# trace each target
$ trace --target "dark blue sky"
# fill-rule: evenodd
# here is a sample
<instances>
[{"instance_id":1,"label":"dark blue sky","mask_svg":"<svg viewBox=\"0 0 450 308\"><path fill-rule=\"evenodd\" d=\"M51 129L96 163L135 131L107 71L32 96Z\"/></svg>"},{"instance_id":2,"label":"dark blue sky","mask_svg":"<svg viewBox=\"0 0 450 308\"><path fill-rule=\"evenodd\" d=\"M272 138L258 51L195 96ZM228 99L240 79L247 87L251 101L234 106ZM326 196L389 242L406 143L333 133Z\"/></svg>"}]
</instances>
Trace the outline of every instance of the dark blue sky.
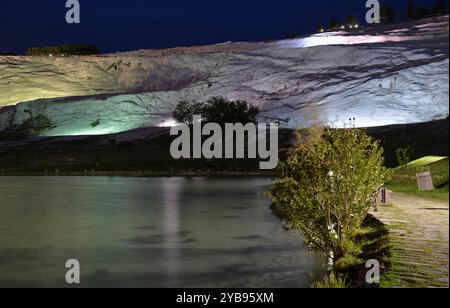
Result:
<instances>
[{"instance_id":1,"label":"dark blue sky","mask_svg":"<svg viewBox=\"0 0 450 308\"><path fill-rule=\"evenodd\" d=\"M81 25L70 25L65 23L65 0L0 0L0 52L11 52L22 53L30 46L46 46L67 43L90 43L98 45L103 52L131 50L143 48L161 48L212 43L233 40L260 40L282 38L288 33L305 34L316 30L319 24L327 25L332 16L343 20L348 13L353 13L362 21L366 11L365 0L207 0L128 0L124 1L112 0L81 0ZM405 12L408 0L380 0L381 4L393 3L397 10ZM430 3L436 0L415 0Z\"/></svg>"}]
</instances>

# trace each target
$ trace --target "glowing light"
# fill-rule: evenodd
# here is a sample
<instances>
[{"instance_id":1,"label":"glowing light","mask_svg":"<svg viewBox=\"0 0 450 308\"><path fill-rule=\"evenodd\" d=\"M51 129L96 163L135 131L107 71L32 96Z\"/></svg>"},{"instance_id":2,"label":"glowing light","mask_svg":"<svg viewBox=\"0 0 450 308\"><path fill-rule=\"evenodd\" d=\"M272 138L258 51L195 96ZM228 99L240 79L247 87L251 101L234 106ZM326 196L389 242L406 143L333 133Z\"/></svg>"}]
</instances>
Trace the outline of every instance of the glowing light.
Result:
<instances>
[{"instance_id":1,"label":"glowing light","mask_svg":"<svg viewBox=\"0 0 450 308\"><path fill-rule=\"evenodd\" d=\"M291 40L287 40L276 43L278 48L304 48L317 46L334 45L344 45L367 44L373 43L396 42L409 41L415 38L414 37L408 36L384 35L355 35L349 36L344 32L328 32L324 33L320 33L309 37Z\"/></svg>"},{"instance_id":2,"label":"glowing light","mask_svg":"<svg viewBox=\"0 0 450 308\"><path fill-rule=\"evenodd\" d=\"M87 128L81 129L68 129L70 128L65 129L53 130L42 136L90 136L103 135L116 133L127 130L129 129L125 128L116 128L110 127L108 128L99 128L91 129Z\"/></svg>"},{"instance_id":3,"label":"glowing light","mask_svg":"<svg viewBox=\"0 0 450 308\"><path fill-rule=\"evenodd\" d=\"M178 125L178 123L173 119L166 119L168 120L163 120L161 124L160 123L159 127L173 127Z\"/></svg>"},{"instance_id":4,"label":"glowing light","mask_svg":"<svg viewBox=\"0 0 450 308\"><path fill-rule=\"evenodd\" d=\"M77 123L73 123L67 126L61 125L57 127L42 135L51 137L56 136L92 136L112 134L118 133L131 130L141 126L142 123L140 122L131 121L122 123L114 122L110 122L102 121L96 128L92 127L88 124Z\"/></svg>"}]
</instances>

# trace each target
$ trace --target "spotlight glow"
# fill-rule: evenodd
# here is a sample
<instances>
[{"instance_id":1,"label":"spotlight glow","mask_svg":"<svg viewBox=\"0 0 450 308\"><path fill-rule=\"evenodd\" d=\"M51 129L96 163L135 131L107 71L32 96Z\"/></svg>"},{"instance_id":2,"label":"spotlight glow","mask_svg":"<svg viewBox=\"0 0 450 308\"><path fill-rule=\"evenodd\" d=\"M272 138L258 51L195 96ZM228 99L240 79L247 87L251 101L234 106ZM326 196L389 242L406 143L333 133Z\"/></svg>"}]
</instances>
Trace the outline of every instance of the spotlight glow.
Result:
<instances>
[{"instance_id":1,"label":"spotlight glow","mask_svg":"<svg viewBox=\"0 0 450 308\"><path fill-rule=\"evenodd\" d=\"M334 45L345 45L368 44L374 43L397 42L409 41L414 39L414 37L407 36L393 35L357 35L353 36L345 35L345 32L328 32L314 35L309 37L297 39L290 40L286 40L276 43L278 48L303 48L319 46Z\"/></svg>"},{"instance_id":2,"label":"spotlight glow","mask_svg":"<svg viewBox=\"0 0 450 308\"><path fill-rule=\"evenodd\" d=\"M178 124L174 119L170 118L171 119L163 120L162 123L158 126L161 127L173 127L178 125Z\"/></svg>"}]
</instances>

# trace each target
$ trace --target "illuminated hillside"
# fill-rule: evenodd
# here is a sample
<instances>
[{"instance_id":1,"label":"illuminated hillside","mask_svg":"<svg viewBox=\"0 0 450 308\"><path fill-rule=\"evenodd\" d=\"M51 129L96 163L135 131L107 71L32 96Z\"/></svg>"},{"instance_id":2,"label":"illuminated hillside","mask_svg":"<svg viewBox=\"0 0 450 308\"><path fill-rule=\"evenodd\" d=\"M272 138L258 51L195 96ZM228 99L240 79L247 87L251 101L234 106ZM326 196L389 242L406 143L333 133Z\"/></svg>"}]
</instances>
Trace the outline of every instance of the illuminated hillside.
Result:
<instances>
[{"instance_id":1,"label":"illuminated hillside","mask_svg":"<svg viewBox=\"0 0 450 308\"><path fill-rule=\"evenodd\" d=\"M363 29L357 31L326 33L298 39L256 43L226 43L209 46L163 50L144 50L119 54L85 57L0 57L0 106L10 106L0 110L0 130L26 122L31 117L44 117L52 123L51 127L43 131L41 135L69 135L113 133L145 126L166 126L172 124L170 114L180 100L205 100L212 96L223 96L229 99L244 99L261 108L261 120L276 120L286 127L304 127L318 121L336 127L347 125L349 118L355 118L357 127L421 122L448 117L449 104L448 16L438 18Z\"/></svg>"}]
</instances>

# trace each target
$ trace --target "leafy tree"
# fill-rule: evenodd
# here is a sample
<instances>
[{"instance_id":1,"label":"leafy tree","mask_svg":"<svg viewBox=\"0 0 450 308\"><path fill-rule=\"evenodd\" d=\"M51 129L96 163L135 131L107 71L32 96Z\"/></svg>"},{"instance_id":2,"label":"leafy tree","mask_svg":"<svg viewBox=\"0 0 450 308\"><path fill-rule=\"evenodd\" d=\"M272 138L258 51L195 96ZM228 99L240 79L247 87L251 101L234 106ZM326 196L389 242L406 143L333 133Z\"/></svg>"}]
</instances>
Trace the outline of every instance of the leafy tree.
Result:
<instances>
[{"instance_id":1,"label":"leafy tree","mask_svg":"<svg viewBox=\"0 0 450 308\"><path fill-rule=\"evenodd\" d=\"M415 15L415 5L413 0L410 0L408 5L407 14L408 19L414 19Z\"/></svg>"},{"instance_id":2,"label":"leafy tree","mask_svg":"<svg viewBox=\"0 0 450 308\"><path fill-rule=\"evenodd\" d=\"M271 208L274 214L283 221L286 229L300 231L303 235L306 243L312 250L324 253L335 263L354 247L353 240L355 233L360 227L370 208L374 206L375 198L388 176L388 170L384 167L383 150L378 143L366 135L364 131L353 129L332 130L328 128L324 131L316 131L305 137L301 136L301 142L293 148L286 163L288 175L275 183L270 193L272 200Z\"/></svg>"},{"instance_id":3,"label":"leafy tree","mask_svg":"<svg viewBox=\"0 0 450 308\"><path fill-rule=\"evenodd\" d=\"M339 27L339 21L335 18L331 19L331 20L329 24L329 29L332 30L337 30Z\"/></svg>"},{"instance_id":4,"label":"leafy tree","mask_svg":"<svg viewBox=\"0 0 450 308\"><path fill-rule=\"evenodd\" d=\"M380 16L382 21L387 23L391 23L395 21L395 13L393 9L392 5L385 5L381 7L380 12Z\"/></svg>"},{"instance_id":5,"label":"leafy tree","mask_svg":"<svg viewBox=\"0 0 450 308\"><path fill-rule=\"evenodd\" d=\"M252 106L245 101L229 101L222 97L213 97L204 103L192 103L184 101L180 102L173 113L173 117L178 123L192 124L194 114L195 115L201 115L204 122L223 124L228 123L255 123L259 110L257 107Z\"/></svg>"},{"instance_id":6,"label":"leafy tree","mask_svg":"<svg viewBox=\"0 0 450 308\"><path fill-rule=\"evenodd\" d=\"M400 148L396 150L397 161L400 166L405 166L411 161L411 157L413 152L413 150L412 146L408 146L404 148Z\"/></svg>"},{"instance_id":7,"label":"leafy tree","mask_svg":"<svg viewBox=\"0 0 450 308\"><path fill-rule=\"evenodd\" d=\"M213 97L204 105L202 114L207 122L212 122L221 124L230 123L243 123L243 124L256 122L256 118L259 112L258 108L252 106L245 101L229 101L221 97Z\"/></svg>"},{"instance_id":8,"label":"leafy tree","mask_svg":"<svg viewBox=\"0 0 450 308\"><path fill-rule=\"evenodd\" d=\"M182 123L189 125L191 125L193 120L194 115L201 115L202 113L202 108L201 104L197 103L192 103L188 101L183 101L179 102L175 110L172 114L173 117L177 122Z\"/></svg>"}]
</instances>

